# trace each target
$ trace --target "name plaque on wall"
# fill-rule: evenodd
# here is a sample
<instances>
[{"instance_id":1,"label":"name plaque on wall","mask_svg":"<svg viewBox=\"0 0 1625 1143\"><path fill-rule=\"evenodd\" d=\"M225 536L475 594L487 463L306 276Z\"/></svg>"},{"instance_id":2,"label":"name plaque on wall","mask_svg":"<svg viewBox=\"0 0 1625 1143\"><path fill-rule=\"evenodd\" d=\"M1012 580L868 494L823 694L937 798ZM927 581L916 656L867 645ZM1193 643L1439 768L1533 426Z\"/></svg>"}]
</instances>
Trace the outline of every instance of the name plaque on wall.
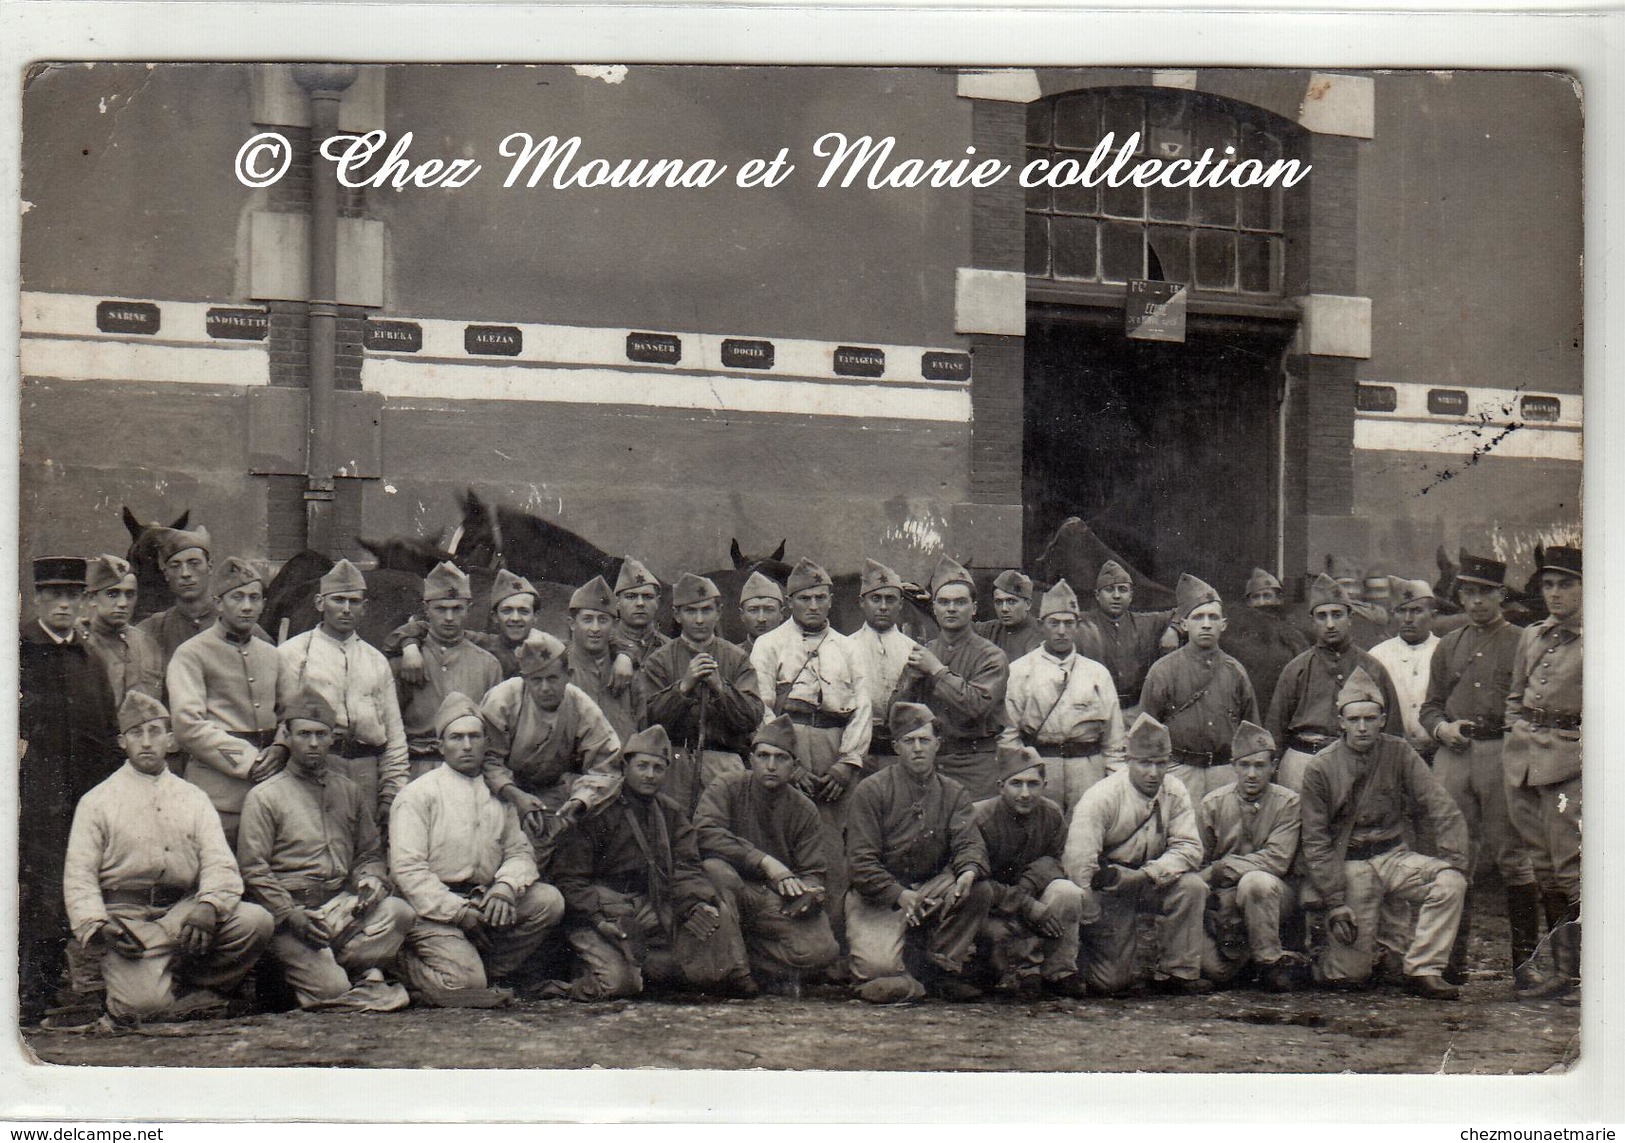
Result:
<instances>
[{"instance_id":1,"label":"name plaque on wall","mask_svg":"<svg viewBox=\"0 0 1625 1143\"><path fill-rule=\"evenodd\" d=\"M1429 413L1437 415L1465 415L1468 410L1468 395L1464 390L1444 389L1430 389L1427 395L1427 405Z\"/></svg>"},{"instance_id":2,"label":"name plaque on wall","mask_svg":"<svg viewBox=\"0 0 1625 1143\"><path fill-rule=\"evenodd\" d=\"M160 310L156 304L145 302L109 301L98 302L96 313L97 328L100 332L150 335L158 333L160 328Z\"/></svg>"},{"instance_id":3,"label":"name plaque on wall","mask_svg":"<svg viewBox=\"0 0 1625 1143\"><path fill-rule=\"evenodd\" d=\"M972 359L970 354L934 352L927 352L922 355L921 364L922 377L927 380L944 381L970 381L972 368Z\"/></svg>"},{"instance_id":4,"label":"name plaque on wall","mask_svg":"<svg viewBox=\"0 0 1625 1143\"><path fill-rule=\"evenodd\" d=\"M470 325L465 327L464 342L465 352L478 355L518 356L523 346L523 332L517 327L496 325Z\"/></svg>"},{"instance_id":5,"label":"name plaque on wall","mask_svg":"<svg viewBox=\"0 0 1625 1143\"><path fill-rule=\"evenodd\" d=\"M368 351L385 352L414 353L420 351L423 343L421 326L414 322L368 319L363 326L363 345Z\"/></svg>"},{"instance_id":6,"label":"name plaque on wall","mask_svg":"<svg viewBox=\"0 0 1625 1143\"><path fill-rule=\"evenodd\" d=\"M774 363L774 346L772 342L756 340L726 339L722 342L721 353L721 362L725 368L770 369Z\"/></svg>"},{"instance_id":7,"label":"name plaque on wall","mask_svg":"<svg viewBox=\"0 0 1625 1143\"><path fill-rule=\"evenodd\" d=\"M840 346L835 349L833 356L833 370L836 375L876 378L883 376L885 371L885 356L883 350L862 347Z\"/></svg>"},{"instance_id":8,"label":"name plaque on wall","mask_svg":"<svg viewBox=\"0 0 1625 1143\"><path fill-rule=\"evenodd\" d=\"M226 339L256 341L264 340L268 335L268 313L265 309L251 308L211 308L206 311L206 331L210 337Z\"/></svg>"},{"instance_id":9,"label":"name plaque on wall","mask_svg":"<svg viewBox=\"0 0 1625 1143\"><path fill-rule=\"evenodd\" d=\"M680 339L673 335L657 333L631 332L626 339L626 355L629 360L642 363L675 364L681 360L682 352Z\"/></svg>"}]
</instances>

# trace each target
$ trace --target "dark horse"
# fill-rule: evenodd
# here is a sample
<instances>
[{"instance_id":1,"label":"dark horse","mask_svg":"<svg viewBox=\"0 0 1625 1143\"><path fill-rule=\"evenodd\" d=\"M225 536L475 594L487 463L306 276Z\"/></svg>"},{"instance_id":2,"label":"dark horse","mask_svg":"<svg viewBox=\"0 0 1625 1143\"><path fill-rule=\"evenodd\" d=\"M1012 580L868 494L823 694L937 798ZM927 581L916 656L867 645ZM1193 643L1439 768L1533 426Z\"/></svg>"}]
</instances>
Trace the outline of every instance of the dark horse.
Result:
<instances>
[{"instance_id":1,"label":"dark horse","mask_svg":"<svg viewBox=\"0 0 1625 1143\"><path fill-rule=\"evenodd\" d=\"M385 540L357 539L358 544L376 557L378 566L365 573L368 589L368 607L358 630L363 640L380 647L387 635L421 607L423 577L440 562L453 560L453 555L427 539L398 537ZM286 561L266 589L266 606L261 625L278 641L315 627L319 621L314 602L320 579L336 562L321 553L307 548Z\"/></svg>"},{"instance_id":2,"label":"dark horse","mask_svg":"<svg viewBox=\"0 0 1625 1143\"><path fill-rule=\"evenodd\" d=\"M190 512L186 509L169 527L156 523L141 523L125 505L122 510L122 518L131 540L126 556L137 576L138 596L132 622L137 622L172 605L174 598L164 578L160 550L163 542L171 533L188 527Z\"/></svg>"}]
</instances>

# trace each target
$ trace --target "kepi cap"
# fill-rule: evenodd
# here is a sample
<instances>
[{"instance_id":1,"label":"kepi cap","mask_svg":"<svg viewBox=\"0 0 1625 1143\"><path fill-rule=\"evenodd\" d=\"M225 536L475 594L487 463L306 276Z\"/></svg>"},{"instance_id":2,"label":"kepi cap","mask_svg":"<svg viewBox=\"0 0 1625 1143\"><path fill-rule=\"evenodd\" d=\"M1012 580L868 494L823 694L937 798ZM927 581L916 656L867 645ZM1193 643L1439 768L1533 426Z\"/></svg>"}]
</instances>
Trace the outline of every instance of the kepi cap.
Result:
<instances>
[{"instance_id":1,"label":"kepi cap","mask_svg":"<svg viewBox=\"0 0 1625 1143\"><path fill-rule=\"evenodd\" d=\"M69 556L50 556L37 558L33 562L33 579L35 590L47 587L71 587L84 588L86 584L87 562L84 558Z\"/></svg>"},{"instance_id":2,"label":"kepi cap","mask_svg":"<svg viewBox=\"0 0 1625 1143\"><path fill-rule=\"evenodd\" d=\"M1537 571L1555 571L1582 578L1582 554L1580 548L1567 546L1547 546L1543 550Z\"/></svg>"},{"instance_id":3,"label":"kepi cap","mask_svg":"<svg viewBox=\"0 0 1625 1143\"><path fill-rule=\"evenodd\" d=\"M1494 587L1505 586L1506 564L1489 558L1473 555L1461 549L1458 556L1458 571L1456 577L1458 583L1470 583Z\"/></svg>"}]
</instances>

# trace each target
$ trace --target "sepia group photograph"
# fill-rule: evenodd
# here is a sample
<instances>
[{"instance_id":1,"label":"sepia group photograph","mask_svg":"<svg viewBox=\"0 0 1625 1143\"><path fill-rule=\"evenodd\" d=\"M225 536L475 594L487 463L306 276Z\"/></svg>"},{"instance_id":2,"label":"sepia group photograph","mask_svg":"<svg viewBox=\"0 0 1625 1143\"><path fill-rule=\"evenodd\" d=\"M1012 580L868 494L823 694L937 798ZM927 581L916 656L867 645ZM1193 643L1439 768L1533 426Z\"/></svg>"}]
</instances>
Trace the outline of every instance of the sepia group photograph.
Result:
<instances>
[{"instance_id":1,"label":"sepia group photograph","mask_svg":"<svg viewBox=\"0 0 1625 1143\"><path fill-rule=\"evenodd\" d=\"M16 847L10 1116L49 1119L91 1086L186 1074L222 1097L237 1069L286 1069L296 1087L389 1081L402 1103L350 1114L413 1117L444 1073L553 1072L563 1083L517 1117L579 1118L593 1085L697 1072L1046 1083L1065 1072L1123 1097L1156 1075L1369 1076L1327 1113L1359 1119L1392 1077L1519 1077L1550 1119L1604 1046L1580 1034L1602 1011L1604 925L1581 895L1582 745L1586 442L1603 321L1590 322L1594 103L1580 68L1439 57L1400 67L1346 66L1346 53L1247 67L1118 37L1110 51L845 63L639 62L384 62L371 49L211 61L114 49L28 58L14 76L17 209ZM601 1106L617 1119L902 1115L815 1099L731 1105L680 1086L661 1110L624 1095ZM209 1104L168 1115L336 1117L287 1093L276 1111Z\"/></svg>"}]
</instances>

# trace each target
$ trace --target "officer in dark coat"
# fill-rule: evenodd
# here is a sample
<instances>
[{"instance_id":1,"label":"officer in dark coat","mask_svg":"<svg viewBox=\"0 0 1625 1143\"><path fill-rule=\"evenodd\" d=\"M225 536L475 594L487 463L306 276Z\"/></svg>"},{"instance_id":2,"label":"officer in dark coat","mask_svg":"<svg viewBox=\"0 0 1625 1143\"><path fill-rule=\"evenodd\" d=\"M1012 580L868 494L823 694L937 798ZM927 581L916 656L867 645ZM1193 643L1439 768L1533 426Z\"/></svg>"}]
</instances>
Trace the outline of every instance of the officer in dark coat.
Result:
<instances>
[{"instance_id":1,"label":"officer in dark coat","mask_svg":"<svg viewBox=\"0 0 1625 1143\"><path fill-rule=\"evenodd\" d=\"M115 708L106 671L92 659L76 632L77 609L86 583L86 560L72 557L46 557L34 561L35 608L38 618L22 627L20 644L19 775L20 1000L23 1023L39 1021L56 990L68 933L62 889L65 850L75 807L83 795L119 765Z\"/></svg>"}]
</instances>

